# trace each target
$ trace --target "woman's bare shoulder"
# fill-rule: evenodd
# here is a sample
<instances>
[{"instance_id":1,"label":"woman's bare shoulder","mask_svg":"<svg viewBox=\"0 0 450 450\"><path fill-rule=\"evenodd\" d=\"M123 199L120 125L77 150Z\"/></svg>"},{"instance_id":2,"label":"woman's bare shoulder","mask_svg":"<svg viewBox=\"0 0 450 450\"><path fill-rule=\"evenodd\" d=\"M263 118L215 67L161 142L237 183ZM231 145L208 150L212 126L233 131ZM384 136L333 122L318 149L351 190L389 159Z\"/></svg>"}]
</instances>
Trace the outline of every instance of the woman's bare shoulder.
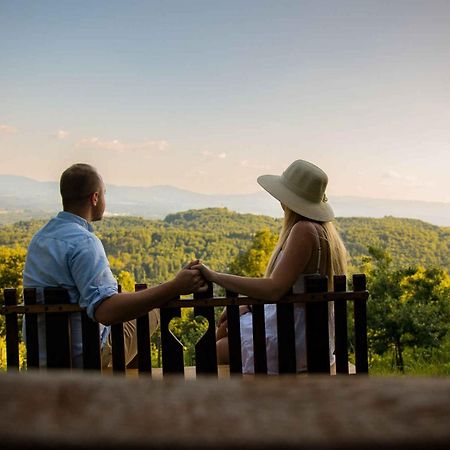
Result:
<instances>
[{"instance_id":1,"label":"woman's bare shoulder","mask_svg":"<svg viewBox=\"0 0 450 450\"><path fill-rule=\"evenodd\" d=\"M316 230L315 225L311 222L307 220L301 220L294 225L291 230L291 234L293 233L297 235L303 235L306 237L313 236L316 234Z\"/></svg>"},{"instance_id":2,"label":"woman's bare shoulder","mask_svg":"<svg viewBox=\"0 0 450 450\"><path fill-rule=\"evenodd\" d=\"M315 227L313 223L305 220L297 222L292 228L288 239L288 243L297 243L302 245L303 247L308 246L313 246L315 242L317 233Z\"/></svg>"}]
</instances>

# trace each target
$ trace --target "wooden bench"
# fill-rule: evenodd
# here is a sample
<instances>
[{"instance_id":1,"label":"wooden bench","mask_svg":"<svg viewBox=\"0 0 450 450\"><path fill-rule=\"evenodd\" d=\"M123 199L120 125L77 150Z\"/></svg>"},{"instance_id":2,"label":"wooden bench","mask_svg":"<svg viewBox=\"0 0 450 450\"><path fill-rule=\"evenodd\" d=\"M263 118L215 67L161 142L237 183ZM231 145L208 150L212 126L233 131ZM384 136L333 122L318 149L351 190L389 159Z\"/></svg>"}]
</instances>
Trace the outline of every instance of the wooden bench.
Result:
<instances>
[{"instance_id":1,"label":"wooden bench","mask_svg":"<svg viewBox=\"0 0 450 450\"><path fill-rule=\"evenodd\" d=\"M355 365L357 374L368 374L366 303L368 297L365 275L359 274L353 276L353 290L348 292L346 276L334 277L334 291L327 292L327 277L311 276L306 278L306 290L304 294L288 295L279 301L277 307L278 331L280 374L296 374L294 323L294 303L304 303L306 311L307 364L309 373L330 373L328 325L328 302L333 302L335 311L335 342L336 374L349 374L348 323L353 324ZM4 304L1 308L1 314L5 316L6 334L7 366L9 371L19 370L19 314L26 317L26 347L28 368L39 368L39 359L37 314L45 314L47 363L48 368L71 368L70 313L82 313L83 363L85 370L101 371L99 324L88 318L84 310L77 305L70 304L67 291L57 288L47 288L44 294L44 304L36 304L36 289L24 289L23 298L25 304L18 305L17 289L4 289ZM214 297L212 284L207 292L195 294L193 299L174 299L161 309L161 332L162 374L184 374L183 347L169 329L169 323L173 318L181 317L181 308L194 308L194 316L204 316L209 323L208 330L195 346L196 375L205 374L217 376L221 373L217 363L215 336L215 308L227 307L230 358L229 371L231 376L242 374L239 305L249 304L253 306L253 323L255 374L266 374L267 370L264 317L264 304L270 303L255 298L243 297L227 292L225 297ZM138 348L137 369L139 376L149 376L158 377L158 371L152 370L149 321L146 315L137 319ZM126 372L124 352L123 324L111 326L113 354L112 371L119 374ZM352 317L348 312L348 303L354 304ZM136 290L145 289L146 285L138 284Z\"/></svg>"}]
</instances>

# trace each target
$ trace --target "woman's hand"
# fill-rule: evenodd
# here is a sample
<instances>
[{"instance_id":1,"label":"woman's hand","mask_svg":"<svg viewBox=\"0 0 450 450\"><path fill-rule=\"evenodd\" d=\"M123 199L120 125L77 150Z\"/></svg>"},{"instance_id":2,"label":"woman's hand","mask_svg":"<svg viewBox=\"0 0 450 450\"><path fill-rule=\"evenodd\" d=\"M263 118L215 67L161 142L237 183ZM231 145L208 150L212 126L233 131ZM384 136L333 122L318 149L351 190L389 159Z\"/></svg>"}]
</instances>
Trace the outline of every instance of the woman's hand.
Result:
<instances>
[{"instance_id":1,"label":"woman's hand","mask_svg":"<svg viewBox=\"0 0 450 450\"><path fill-rule=\"evenodd\" d=\"M204 278L208 281L215 282L217 276L217 272L211 269L202 263L199 262L199 263L192 266L191 268L194 269L199 270Z\"/></svg>"},{"instance_id":2,"label":"woman's hand","mask_svg":"<svg viewBox=\"0 0 450 450\"><path fill-rule=\"evenodd\" d=\"M228 336L227 312L227 308L224 308L219 319L217 324L216 337L216 342L224 337ZM240 305L239 307L239 311L240 315L243 315L249 312L251 312L251 310L248 305Z\"/></svg>"},{"instance_id":3,"label":"woman's hand","mask_svg":"<svg viewBox=\"0 0 450 450\"><path fill-rule=\"evenodd\" d=\"M218 321L218 328L223 323L227 321L227 310L228 309L224 308ZM248 305L240 305L239 308L239 314L242 315L252 311Z\"/></svg>"}]
</instances>

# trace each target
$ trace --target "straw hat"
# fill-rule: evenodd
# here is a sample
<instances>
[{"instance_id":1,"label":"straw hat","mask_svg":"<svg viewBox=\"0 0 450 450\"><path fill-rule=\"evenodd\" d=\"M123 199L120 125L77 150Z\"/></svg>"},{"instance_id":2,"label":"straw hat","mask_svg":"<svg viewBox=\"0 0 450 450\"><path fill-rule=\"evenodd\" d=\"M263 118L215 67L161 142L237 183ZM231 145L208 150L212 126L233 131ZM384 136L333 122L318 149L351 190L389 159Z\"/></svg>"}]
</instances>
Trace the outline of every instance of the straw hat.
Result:
<instances>
[{"instance_id":1,"label":"straw hat","mask_svg":"<svg viewBox=\"0 0 450 450\"><path fill-rule=\"evenodd\" d=\"M334 214L325 194L325 190L328 182L328 177L321 169L313 164L303 160L296 160L285 170L281 176L275 175L261 175L257 180L260 185L273 196L290 209L303 216L310 219L322 222L332 221L334 218Z\"/></svg>"}]
</instances>

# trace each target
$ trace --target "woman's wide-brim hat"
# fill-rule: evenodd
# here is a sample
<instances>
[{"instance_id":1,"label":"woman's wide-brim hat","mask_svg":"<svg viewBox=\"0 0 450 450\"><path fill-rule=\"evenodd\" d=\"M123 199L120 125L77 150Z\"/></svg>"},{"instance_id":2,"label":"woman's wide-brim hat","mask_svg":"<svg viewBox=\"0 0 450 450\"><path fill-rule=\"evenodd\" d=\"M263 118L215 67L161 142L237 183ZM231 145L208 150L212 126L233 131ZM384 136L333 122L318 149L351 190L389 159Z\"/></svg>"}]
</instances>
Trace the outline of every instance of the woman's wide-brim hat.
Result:
<instances>
[{"instance_id":1,"label":"woman's wide-brim hat","mask_svg":"<svg viewBox=\"0 0 450 450\"><path fill-rule=\"evenodd\" d=\"M257 180L260 185L274 197L290 209L300 215L313 220L321 222L328 222L334 220L334 213L328 202L325 192L328 182L328 178L325 172L313 164L303 160L296 160L284 171L282 175L261 175Z\"/></svg>"}]
</instances>

